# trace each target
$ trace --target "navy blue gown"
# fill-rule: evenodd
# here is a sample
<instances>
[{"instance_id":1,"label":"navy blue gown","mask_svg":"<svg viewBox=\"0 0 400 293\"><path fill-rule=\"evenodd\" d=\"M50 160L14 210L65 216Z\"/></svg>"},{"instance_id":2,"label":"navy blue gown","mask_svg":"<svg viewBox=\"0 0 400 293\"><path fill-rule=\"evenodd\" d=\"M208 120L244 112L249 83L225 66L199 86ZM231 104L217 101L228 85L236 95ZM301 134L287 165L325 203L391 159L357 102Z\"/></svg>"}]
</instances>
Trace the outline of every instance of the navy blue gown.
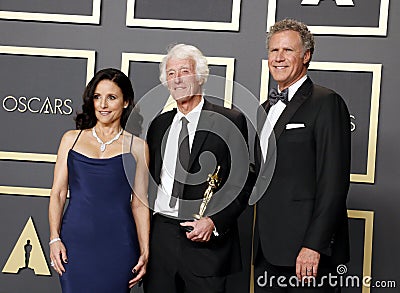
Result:
<instances>
[{"instance_id":1,"label":"navy blue gown","mask_svg":"<svg viewBox=\"0 0 400 293\"><path fill-rule=\"evenodd\" d=\"M63 293L122 293L129 292L128 283L133 276L131 271L138 261L139 255L139 247L136 229L131 208L131 194L136 167L136 163L132 154L128 153L105 159L90 158L71 149L68 155L68 172L70 195L69 203L64 215L61 228L61 237L67 250L68 262L65 266L66 271L60 278ZM129 178L125 175L129 173Z\"/></svg>"}]
</instances>

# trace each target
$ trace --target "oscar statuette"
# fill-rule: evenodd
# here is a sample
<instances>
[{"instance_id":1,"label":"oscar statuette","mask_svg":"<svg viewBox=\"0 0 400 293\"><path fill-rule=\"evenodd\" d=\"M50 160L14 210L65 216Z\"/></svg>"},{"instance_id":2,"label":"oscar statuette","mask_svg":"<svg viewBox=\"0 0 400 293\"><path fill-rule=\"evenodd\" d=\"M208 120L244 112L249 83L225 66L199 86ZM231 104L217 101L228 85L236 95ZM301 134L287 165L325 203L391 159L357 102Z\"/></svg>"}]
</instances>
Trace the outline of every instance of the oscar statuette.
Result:
<instances>
[{"instance_id":1,"label":"oscar statuette","mask_svg":"<svg viewBox=\"0 0 400 293\"><path fill-rule=\"evenodd\" d=\"M212 174L208 174L207 183L208 181L208 186L204 193L202 201L200 205L199 211L197 214L193 214L194 221L195 220L199 220L203 217L206 210L208 204L212 198L216 189L218 188L221 182L221 178L218 175L218 174L220 170L220 166L217 166L216 171ZM181 226L181 229L186 232L190 232L194 229L193 228L192 226Z\"/></svg>"},{"instance_id":2,"label":"oscar statuette","mask_svg":"<svg viewBox=\"0 0 400 293\"><path fill-rule=\"evenodd\" d=\"M207 179L208 185L208 186L204 193L202 202L201 203L198 214L193 214L194 218L198 220L202 218L206 210L207 206L214 194L215 190L219 187L221 180L218 176L219 171L220 169L220 165L219 167L218 165L216 170L213 174L209 174Z\"/></svg>"}]
</instances>

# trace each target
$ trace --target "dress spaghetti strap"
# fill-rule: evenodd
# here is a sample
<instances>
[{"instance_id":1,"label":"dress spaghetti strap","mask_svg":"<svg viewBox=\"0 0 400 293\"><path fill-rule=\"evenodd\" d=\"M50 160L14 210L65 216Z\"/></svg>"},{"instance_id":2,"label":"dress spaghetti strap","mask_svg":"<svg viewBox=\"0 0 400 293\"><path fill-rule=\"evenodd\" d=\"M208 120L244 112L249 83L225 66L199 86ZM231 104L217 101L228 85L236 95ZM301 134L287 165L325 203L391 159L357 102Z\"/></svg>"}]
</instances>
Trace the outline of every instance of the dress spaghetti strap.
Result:
<instances>
[{"instance_id":1,"label":"dress spaghetti strap","mask_svg":"<svg viewBox=\"0 0 400 293\"><path fill-rule=\"evenodd\" d=\"M134 134L132 134L130 146L130 151L132 154L132 148L134 136Z\"/></svg>"},{"instance_id":2,"label":"dress spaghetti strap","mask_svg":"<svg viewBox=\"0 0 400 293\"><path fill-rule=\"evenodd\" d=\"M78 139L80 136L83 130L81 129L73 144L71 148L71 151L73 149L75 145L78 140Z\"/></svg>"}]
</instances>

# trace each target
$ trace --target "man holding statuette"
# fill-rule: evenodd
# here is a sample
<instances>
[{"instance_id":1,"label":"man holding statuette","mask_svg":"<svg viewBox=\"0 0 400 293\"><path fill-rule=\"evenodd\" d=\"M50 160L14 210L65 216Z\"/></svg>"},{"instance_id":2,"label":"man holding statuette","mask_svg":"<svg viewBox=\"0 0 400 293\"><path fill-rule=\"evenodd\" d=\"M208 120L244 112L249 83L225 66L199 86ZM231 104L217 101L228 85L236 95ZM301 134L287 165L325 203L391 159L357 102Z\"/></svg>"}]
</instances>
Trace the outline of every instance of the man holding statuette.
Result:
<instances>
[{"instance_id":1,"label":"man holding statuette","mask_svg":"<svg viewBox=\"0 0 400 293\"><path fill-rule=\"evenodd\" d=\"M147 275L144 281L145 293L225 292L226 276L241 270L241 259L237 223L237 219L246 206L249 192L244 189L248 170L240 169L244 164L248 165L247 135L246 117L240 112L210 103L203 96L203 86L207 79L209 71L206 59L197 47L178 43L170 49L160 65L160 79L177 103L177 109L160 114L151 123L147 135L150 152L150 178L149 201L154 211L152 219L150 257Z\"/></svg>"}]
</instances>

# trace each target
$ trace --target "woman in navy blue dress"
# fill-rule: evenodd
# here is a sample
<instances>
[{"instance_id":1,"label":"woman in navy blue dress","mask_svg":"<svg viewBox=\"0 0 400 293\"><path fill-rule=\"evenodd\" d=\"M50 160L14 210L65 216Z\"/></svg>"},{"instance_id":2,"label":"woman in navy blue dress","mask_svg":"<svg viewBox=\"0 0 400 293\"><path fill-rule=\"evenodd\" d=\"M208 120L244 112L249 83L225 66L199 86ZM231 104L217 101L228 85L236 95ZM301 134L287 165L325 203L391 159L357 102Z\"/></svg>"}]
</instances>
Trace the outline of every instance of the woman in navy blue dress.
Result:
<instances>
[{"instance_id":1,"label":"woman in navy blue dress","mask_svg":"<svg viewBox=\"0 0 400 293\"><path fill-rule=\"evenodd\" d=\"M52 266L59 274L63 293L126 293L145 275L149 254L149 212L147 200L148 172L147 168L148 156L148 148L145 141L136 136L140 133L140 115L134 111L134 95L130 79L119 70L110 68L99 71L88 84L84 93L82 111L76 118L76 129L66 132L61 140L54 172L54 179L50 197L49 210L50 240L50 255ZM63 214L69 188L69 206ZM128 118L130 127L130 132L125 130Z\"/></svg>"}]
</instances>

